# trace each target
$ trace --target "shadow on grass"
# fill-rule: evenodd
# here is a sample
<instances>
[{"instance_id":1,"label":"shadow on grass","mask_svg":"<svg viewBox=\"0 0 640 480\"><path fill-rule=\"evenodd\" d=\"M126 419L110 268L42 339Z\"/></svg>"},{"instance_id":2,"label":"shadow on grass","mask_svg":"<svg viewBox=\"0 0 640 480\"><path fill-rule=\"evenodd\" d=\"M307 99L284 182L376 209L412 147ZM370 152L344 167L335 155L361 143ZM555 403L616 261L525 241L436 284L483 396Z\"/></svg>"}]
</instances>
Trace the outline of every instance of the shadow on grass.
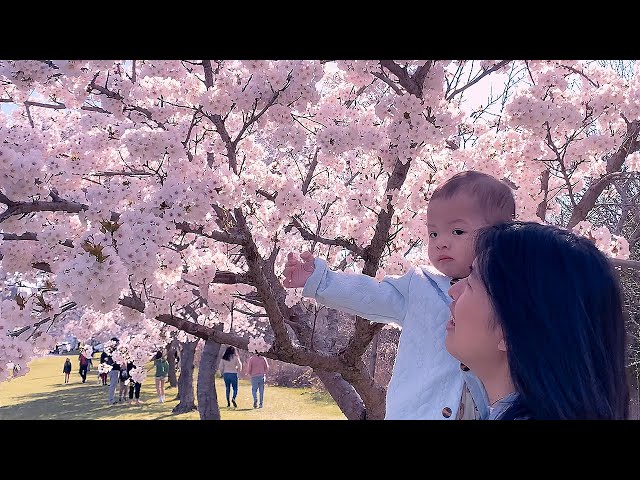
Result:
<instances>
[{"instance_id":1,"label":"shadow on grass","mask_svg":"<svg viewBox=\"0 0 640 480\"><path fill-rule=\"evenodd\" d=\"M0 406L0 420L65 420L69 419L90 420L145 419L178 418L178 414L167 413L163 404L148 402L138 405L130 405L128 397L126 402L117 403L113 405L107 405L109 386L97 385L93 383L60 385L60 389L42 394L32 394L14 397L18 404L7 406ZM116 399L119 394L116 389Z\"/></svg>"}]
</instances>

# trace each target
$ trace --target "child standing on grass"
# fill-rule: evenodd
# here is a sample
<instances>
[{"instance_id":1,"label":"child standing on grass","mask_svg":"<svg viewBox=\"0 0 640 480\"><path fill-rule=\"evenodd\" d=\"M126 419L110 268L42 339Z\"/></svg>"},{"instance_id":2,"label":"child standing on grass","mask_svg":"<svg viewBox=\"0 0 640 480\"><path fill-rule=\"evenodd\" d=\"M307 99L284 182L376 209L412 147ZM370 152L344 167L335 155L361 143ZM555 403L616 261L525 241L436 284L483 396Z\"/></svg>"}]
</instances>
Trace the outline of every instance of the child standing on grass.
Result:
<instances>
[{"instance_id":1,"label":"child standing on grass","mask_svg":"<svg viewBox=\"0 0 640 480\"><path fill-rule=\"evenodd\" d=\"M66 358L63 368L64 378L64 383L68 385L69 381L70 374L72 370L72 366L71 362L69 358Z\"/></svg>"},{"instance_id":2,"label":"child standing on grass","mask_svg":"<svg viewBox=\"0 0 640 480\"><path fill-rule=\"evenodd\" d=\"M128 389L130 381L129 373L125 364L121 368L119 375L119 402L126 401Z\"/></svg>"},{"instance_id":3,"label":"child standing on grass","mask_svg":"<svg viewBox=\"0 0 640 480\"><path fill-rule=\"evenodd\" d=\"M140 398L141 383L134 380L132 374L132 370L136 369L136 365L132 362L128 362L126 366L127 371L129 376L129 400L130 404L134 404L134 395L135 397L135 404L141 404L144 402Z\"/></svg>"},{"instance_id":4,"label":"child standing on grass","mask_svg":"<svg viewBox=\"0 0 640 480\"><path fill-rule=\"evenodd\" d=\"M98 367L98 373L101 385L106 386L107 384L107 379L108 373L111 369L111 366L106 363L101 361L101 362Z\"/></svg>"}]
</instances>

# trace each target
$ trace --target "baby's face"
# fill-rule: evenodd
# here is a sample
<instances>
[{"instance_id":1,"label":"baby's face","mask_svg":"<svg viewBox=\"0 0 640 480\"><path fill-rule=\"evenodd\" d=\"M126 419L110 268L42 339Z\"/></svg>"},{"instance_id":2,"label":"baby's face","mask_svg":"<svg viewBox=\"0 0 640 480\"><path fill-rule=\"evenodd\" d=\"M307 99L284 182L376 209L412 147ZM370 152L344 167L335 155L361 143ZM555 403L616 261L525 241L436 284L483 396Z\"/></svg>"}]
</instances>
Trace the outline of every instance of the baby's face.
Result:
<instances>
[{"instance_id":1,"label":"baby's face","mask_svg":"<svg viewBox=\"0 0 640 480\"><path fill-rule=\"evenodd\" d=\"M464 278L469 274L471 265L474 259L473 249L474 235L476 230L487 225L484 215L480 211L473 198L465 194L457 194L448 199L438 198L429 202L427 213L427 223L429 235L428 246L428 256L433 266L446 275L453 278Z\"/></svg>"}]
</instances>

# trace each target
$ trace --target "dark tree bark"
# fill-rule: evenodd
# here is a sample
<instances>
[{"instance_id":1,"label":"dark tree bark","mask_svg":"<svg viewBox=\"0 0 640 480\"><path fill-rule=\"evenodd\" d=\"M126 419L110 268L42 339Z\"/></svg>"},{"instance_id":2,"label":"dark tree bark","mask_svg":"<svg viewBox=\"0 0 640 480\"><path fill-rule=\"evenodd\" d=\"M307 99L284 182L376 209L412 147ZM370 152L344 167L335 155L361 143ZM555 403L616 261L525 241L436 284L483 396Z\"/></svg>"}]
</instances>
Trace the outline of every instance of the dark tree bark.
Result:
<instances>
[{"instance_id":1,"label":"dark tree bark","mask_svg":"<svg viewBox=\"0 0 640 480\"><path fill-rule=\"evenodd\" d=\"M169 387L177 387L176 357L180 358L179 357L179 351L180 343L177 339L173 339L167 347L167 357L169 364L168 381Z\"/></svg>"},{"instance_id":2,"label":"dark tree bark","mask_svg":"<svg viewBox=\"0 0 640 480\"><path fill-rule=\"evenodd\" d=\"M198 409L201 420L220 420L220 414L215 385L215 374L218 362L218 355L222 346L213 339L206 339L202 353L198 369L197 388Z\"/></svg>"},{"instance_id":3,"label":"dark tree bark","mask_svg":"<svg viewBox=\"0 0 640 480\"><path fill-rule=\"evenodd\" d=\"M195 402L193 383L194 361L196 346L200 339L190 342L185 342L183 345L180 363L180 374L178 380L178 388L180 400L179 404L171 411L174 413L187 413L197 409Z\"/></svg>"},{"instance_id":4,"label":"dark tree bark","mask_svg":"<svg viewBox=\"0 0 640 480\"><path fill-rule=\"evenodd\" d=\"M377 356L379 341L380 332L378 331L374 336L371 345L371 353L369 359L369 365L368 363L369 373L373 379L375 377Z\"/></svg>"},{"instance_id":5,"label":"dark tree bark","mask_svg":"<svg viewBox=\"0 0 640 480\"><path fill-rule=\"evenodd\" d=\"M353 387L346 381L342 378L340 374L316 369L313 371L319 378L346 417L350 420L365 420L367 416L367 411L360 397ZM384 409L384 402L381 407Z\"/></svg>"}]
</instances>

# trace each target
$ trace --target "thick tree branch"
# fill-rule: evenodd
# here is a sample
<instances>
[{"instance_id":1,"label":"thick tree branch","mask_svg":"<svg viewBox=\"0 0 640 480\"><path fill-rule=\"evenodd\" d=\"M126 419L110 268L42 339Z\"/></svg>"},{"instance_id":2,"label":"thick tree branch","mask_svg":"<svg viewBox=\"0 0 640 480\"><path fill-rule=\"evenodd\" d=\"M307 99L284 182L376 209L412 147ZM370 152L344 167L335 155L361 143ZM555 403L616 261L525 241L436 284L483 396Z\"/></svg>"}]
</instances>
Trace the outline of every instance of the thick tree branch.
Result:
<instances>
[{"instance_id":1,"label":"thick tree branch","mask_svg":"<svg viewBox=\"0 0 640 480\"><path fill-rule=\"evenodd\" d=\"M54 201L50 202L40 201L33 201L35 202L14 203L8 207L6 211L0 214L0 223L13 216L45 211L56 212L62 211L70 213L80 213L80 212L88 209L88 206L77 202L67 201Z\"/></svg>"},{"instance_id":2,"label":"thick tree branch","mask_svg":"<svg viewBox=\"0 0 640 480\"><path fill-rule=\"evenodd\" d=\"M302 185L302 191L303 195L307 195L308 189L316 169L318 163L317 159L319 151L319 148L316 148L313 159L309 167L309 169L305 178Z\"/></svg>"},{"instance_id":3,"label":"thick tree branch","mask_svg":"<svg viewBox=\"0 0 640 480\"><path fill-rule=\"evenodd\" d=\"M236 174L238 174L237 166L236 147L231 138L225 126L224 121L219 114L205 114L205 116L211 120L224 143L227 151L227 156L230 169Z\"/></svg>"},{"instance_id":4,"label":"thick tree branch","mask_svg":"<svg viewBox=\"0 0 640 480\"><path fill-rule=\"evenodd\" d=\"M422 85L418 85L405 69L391 60L380 60L379 62L380 66L385 68L395 75L398 79L399 83L411 94L420 98L422 97Z\"/></svg>"},{"instance_id":5,"label":"thick tree branch","mask_svg":"<svg viewBox=\"0 0 640 480\"><path fill-rule=\"evenodd\" d=\"M293 348L288 335L284 321L284 315L279 306L271 287L270 283L265 277L263 270L263 260L252 238L241 209L236 208L234 212L237 223L241 233L243 233L246 239L245 245L242 247L246 261L249 267L249 271L254 281L254 285L264 305L265 310L269 316L270 325L274 333L276 347L285 352L290 352Z\"/></svg>"},{"instance_id":6,"label":"thick tree branch","mask_svg":"<svg viewBox=\"0 0 640 480\"><path fill-rule=\"evenodd\" d=\"M389 197L387 203L387 208L379 213L373 237L370 244L365 249L365 264L361 273L374 277L379 266L380 259L388 241L391 224L395 210ZM376 333L380 331L383 326L382 324L373 324L363 319L358 318L355 325L355 333L350 339L344 354L350 360L354 362L361 357ZM399 191L406 179L412 161L403 163L397 160L386 186L385 192Z\"/></svg>"},{"instance_id":7,"label":"thick tree branch","mask_svg":"<svg viewBox=\"0 0 640 480\"><path fill-rule=\"evenodd\" d=\"M545 220L546 216L546 212L548 204L548 198L549 180L550 174L548 169L546 169L542 172L541 179L541 192L543 192L544 196L543 200L539 204L537 208L536 214L541 220Z\"/></svg>"},{"instance_id":8,"label":"thick tree branch","mask_svg":"<svg viewBox=\"0 0 640 480\"><path fill-rule=\"evenodd\" d=\"M208 90L214 86L213 68L212 67L211 60L203 60L202 63L205 79L205 85L207 89Z\"/></svg>"},{"instance_id":9,"label":"thick tree branch","mask_svg":"<svg viewBox=\"0 0 640 480\"><path fill-rule=\"evenodd\" d=\"M424 85L424 81L430 70L434 62L435 61L429 60L415 71L413 76L415 83L420 86Z\"/></svg>"},{"instance_id":10,"label":"thick tree branch","mask_svg":"<svg viewBox=\"0 0 640 480\"><path fill-rule=\"evenodd\" d=\"M348 240L340 237L333 239L328 239L317 235L310 231L302 224L298 218L294 217L292 221L293 226L297 229L304 240L312 241L326 245L339 246L352 252L356 255L363 258L366 254L366 249L363 248L355 244L353 240Z\"/></svg>"},{"instance_id":11,"label":"thick tree branch","mask_svg":"<svg viewBox=\"0 0 640 480\"><path fill-rule=\"evenodd\" d=\"M615 266L616 266L633 269L639 271L640 271L640 261L638 261L626 259L610 258L610 262Z\"/></svg>"},{"instance_id":12,"label":"thick tree branch","mask_svg":"<svg viewBox=\"0 0 640 480\"><path fill-rule=\"evenodd\" d=\"M240 245L244 245L245 240L242 236L220 231L216 231L209 233L204 233L204 226L192 226L185 222L176 222L175 224L178 229L185 233L192 233L226 243Z\"/></svg>"}]
</instances>

